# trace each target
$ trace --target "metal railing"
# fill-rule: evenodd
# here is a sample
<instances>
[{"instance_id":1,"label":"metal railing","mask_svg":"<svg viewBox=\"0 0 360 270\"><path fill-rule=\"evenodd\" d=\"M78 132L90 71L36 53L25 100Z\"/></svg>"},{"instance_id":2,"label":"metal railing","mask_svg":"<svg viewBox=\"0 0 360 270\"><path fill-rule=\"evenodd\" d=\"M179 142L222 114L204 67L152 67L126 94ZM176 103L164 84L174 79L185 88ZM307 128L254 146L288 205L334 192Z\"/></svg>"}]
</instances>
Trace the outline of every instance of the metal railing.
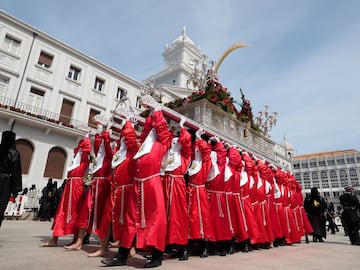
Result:
<instances>
[{"instance_id":1,"label":"metal railing","mask_svg":"<svg viewBox=\"0 0 360 270\"><path fill-rule=\"evenodd\" d=\"M2 96L0 96L0 107L19 113L34 117L54 123L72 128L77 129L81 127L88 126L87 122L80 121L73 118L40 108L21 102Z\"/></svg>"}]
</instances>

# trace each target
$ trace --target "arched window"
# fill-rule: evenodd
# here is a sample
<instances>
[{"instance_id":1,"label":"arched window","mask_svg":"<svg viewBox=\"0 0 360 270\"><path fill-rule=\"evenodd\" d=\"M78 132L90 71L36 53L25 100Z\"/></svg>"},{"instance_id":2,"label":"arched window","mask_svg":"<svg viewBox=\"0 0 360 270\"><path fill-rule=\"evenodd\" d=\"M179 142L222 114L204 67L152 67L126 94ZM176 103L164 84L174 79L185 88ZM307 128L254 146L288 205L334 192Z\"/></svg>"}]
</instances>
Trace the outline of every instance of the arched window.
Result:
<instances>
[{"instance_id":1,"label":"arched window","mask_svg":"<svg viewBox=\"0 0 360 270\"><path fill-rule=\"evenodd\" d=\"M16 147L16 149L19 151L20 155L21 162L22 174L28 174L30 169L30 166L34 150L34 147L32 143L25 139L19 139L15 141Z\"/></svg>"},{"instance_id":2,"label":"arched window","mask_svg":"<svg viewBox=\"0 0 360 270\"><path fill-rule=\"evenodd\" d=\"M311 175L313 187L320 187L319 183L319 179L318 174L317 172L312 172Z\"/></svg>"},{"instance_id":3,"label":"arched window","mask_svg":"<svg viewBox=\"0 0 360 270\"><path fill-rule=\"evenodd\" d=\"M337 174L335 170L331 170L333 171L330 171L330 178L332 187L339 187L338 179Z\"/></svg>"},{"instance_id":4,"label":"arched window","mask_svg":"<svg viewBox=\"0 0 360 270\"><path fill-rule=\"evenodd\" d=\"M350 179L352 187L353 186L359 186L359 182L358 175L356 169L352 168L349 171Z\"/></svg>"},{"instance_id":5,"label":"arched window","mask_svg":"<svg viewBox=\"0 0 360 270\"><path fill-rule=\"evenodd\" d=\"M343 169L342 168L339 172L340 174L340 178L341 186L344 187L348 186L349 185L347 177L347 174L345 170Z\"/></svg>"},{"instance_id":6,"label":"arched window","mask_svg":"<svg viewBox=\"0 0 360 270\"><path fill-rule=\"evenodd\" d=\"M44 177L62 179L63 175L64 167L67 156L65 151L62 149L58 147L54 147L49 151L46 165L44 175Z\"/></svg>"},{"instance_id":7,"label":"arched window","mask_svg":"<svg viewBox=\"0 0 360 270\"><path fill-rule=\"evenodd\" d=\"M327 172L325 171L321 171L321 183L323 188L329 188L329 184Z\"/></svg>"},{"instance_id":8,"label":"arched window","mask_svg":"<svg viewBox=\"0 0 360 270\"><path fill-rule=\"evenodd\" d=\"M308 174L307 172L303 174L304 184L305 189L309 189L311 188L310 177L309 172Z\"/></svg>"}]
</instances>

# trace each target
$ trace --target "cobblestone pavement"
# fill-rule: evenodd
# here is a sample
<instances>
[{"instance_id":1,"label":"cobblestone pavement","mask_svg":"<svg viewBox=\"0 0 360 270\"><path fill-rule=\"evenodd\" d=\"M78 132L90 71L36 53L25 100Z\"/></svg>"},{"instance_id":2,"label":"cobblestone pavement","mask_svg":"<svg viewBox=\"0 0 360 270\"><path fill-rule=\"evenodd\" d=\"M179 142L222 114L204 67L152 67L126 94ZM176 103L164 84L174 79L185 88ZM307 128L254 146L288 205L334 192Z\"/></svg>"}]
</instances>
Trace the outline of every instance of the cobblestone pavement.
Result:
<instances>
[{"instance_id":1,"label":"cobblestone pavement","mask_svg":"<svg viewBox=\"0 0 360 270\"><path fill-rule=\"evenodd\" d=\"M248 253L237 253L223 257L213 256L202 259L198 257L190 257L188 261L180 261L176 259L164 258L162 267L157 268L162 270L193 269L233 269L260 270L274 269L278 270L311 269L339 269L343 270L350 269L356 270L360 269L360 246L351 246L348 239L341 230L334 235L329 234L323 243L315 243L305 244L304 240L299 244L265 250L259 250ZM28 220L4 220L0 232L0 269L5 270L52 270L67 269L85 270L100 269L104 267L100 262L101 258L88 258L87 253L96 250L98 242L94 237L90 238L90 245L85 245L81 251L66 251L62 247L71 241L71 236L59 238L58 247L50 248L40 247L40 243L49 239L51 235L51 222L44 222ZM110 269L134 269L143 267L145 259L138 254L128 260L128 266L114 267ZM117 249L110 249L108 256L112 256Z\"/></svg>"}]
</instances>

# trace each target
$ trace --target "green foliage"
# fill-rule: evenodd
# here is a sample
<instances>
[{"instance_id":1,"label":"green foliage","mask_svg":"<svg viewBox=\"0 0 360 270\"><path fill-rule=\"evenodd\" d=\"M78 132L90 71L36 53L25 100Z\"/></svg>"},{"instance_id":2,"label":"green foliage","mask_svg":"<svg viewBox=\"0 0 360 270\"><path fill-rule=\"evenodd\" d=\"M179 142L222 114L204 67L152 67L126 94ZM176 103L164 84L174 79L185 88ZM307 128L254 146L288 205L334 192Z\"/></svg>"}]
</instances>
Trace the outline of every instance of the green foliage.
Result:
<instances>
[{"instance_id":1,"label":"green foliage","mask_svg":"<svg viewBox=\"0 0 360 270\"><path fill-rule=\"evenodd\" d=\"M221 83L216 80L209 80L205 88L197 91L194 91L191 95L187 97L182 99L178 99L172 102L165 104L166 106L173 109L184 105L190 103L203 99L207 99L206 100L222 109L222 110L235 117L239 120L243 122L251 121L253 124L253 119L249 119L248 115L242 113L238 111L234 104L235 102L233 98L227 88L223 87Z\"/></svg>"}]
</instances>

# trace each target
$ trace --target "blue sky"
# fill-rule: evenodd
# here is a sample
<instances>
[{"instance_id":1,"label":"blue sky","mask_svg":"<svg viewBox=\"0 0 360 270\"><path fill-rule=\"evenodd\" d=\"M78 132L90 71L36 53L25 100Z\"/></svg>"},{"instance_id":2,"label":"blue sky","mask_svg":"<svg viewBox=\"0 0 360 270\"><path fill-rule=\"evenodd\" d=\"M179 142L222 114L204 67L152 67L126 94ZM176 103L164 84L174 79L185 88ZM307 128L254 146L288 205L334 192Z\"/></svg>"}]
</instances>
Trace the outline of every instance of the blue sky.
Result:
<instances>
[{"instance_id":1,"label":"blue sky","mask_svg":"<svg viewBox=\"0 0 360 270\"><path fill-rule=\"evenodd\" d=\"M360 149L360 52L360 1L354 0L186 0L179 1L163 0L134 0L130 1L108 0L60 0L2 0L0 4L1 9L57 39L137 80L141 81L163 69L162 54L164 47L180 35L183 25L187 30L187 34L202 50L212 60L218 61L223 53L232 45L239 42L248 43L248 48L235 50L224 61L220 67L219 74L222 84L229 89L235 99L240 100L239 87L251 102L254 116L263 109L265 104L270 105L270 112L275 111L279 113L277 125L271 132L271 138L275 141L281 143L285 133L288 142L293 145L296 155L318 152L348 149Z\"/></svg>"}]
</instances>

